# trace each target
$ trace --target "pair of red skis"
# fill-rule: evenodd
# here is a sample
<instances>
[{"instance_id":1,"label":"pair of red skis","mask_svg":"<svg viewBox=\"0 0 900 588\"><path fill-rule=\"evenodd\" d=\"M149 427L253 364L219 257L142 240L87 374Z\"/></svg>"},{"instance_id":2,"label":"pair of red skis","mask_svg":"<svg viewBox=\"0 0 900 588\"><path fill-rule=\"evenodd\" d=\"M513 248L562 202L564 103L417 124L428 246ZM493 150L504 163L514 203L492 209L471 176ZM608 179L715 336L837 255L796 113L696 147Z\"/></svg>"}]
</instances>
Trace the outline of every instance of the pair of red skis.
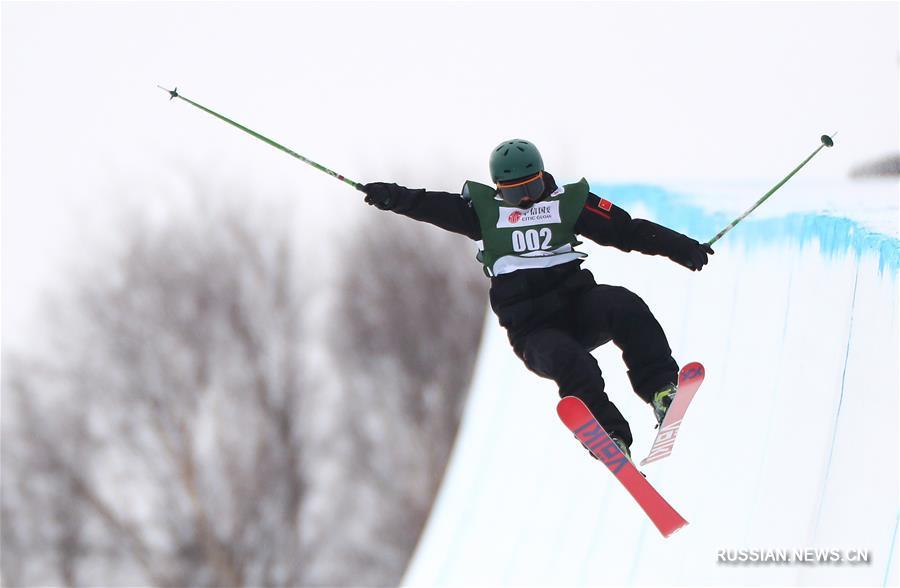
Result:
<instances>
[{"instance_id":1,"label":"pair of red skis","mask_svg":"<svg viewBox=\"0 0 900 588\"><path fill-rule=\"evenodd\" d=\"M636 467L615 444L584 403L578 397L566 396L558 403L557 411L562 421L591 452L596 457L603 462L628 491L663 535L667 537L688 523L653 487ZM648 456L639 465L644 465L663 459L671 454L682 421L689 405L704 378L705 370L699 362L693 362L684 366L679 373L677 393L660 426L655 440Z\"/></svg>"}]
</instances>

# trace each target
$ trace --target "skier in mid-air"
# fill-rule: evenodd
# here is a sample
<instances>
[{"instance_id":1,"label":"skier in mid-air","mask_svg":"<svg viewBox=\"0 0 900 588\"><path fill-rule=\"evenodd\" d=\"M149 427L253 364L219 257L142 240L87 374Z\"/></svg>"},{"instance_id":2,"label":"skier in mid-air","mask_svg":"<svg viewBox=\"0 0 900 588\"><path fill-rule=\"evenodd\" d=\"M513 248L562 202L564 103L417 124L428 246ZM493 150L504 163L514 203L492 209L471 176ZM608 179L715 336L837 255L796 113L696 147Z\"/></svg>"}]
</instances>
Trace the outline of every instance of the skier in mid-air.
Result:
<instances>
[{"instance_id":1,"label":"skier in mid-air","mask_svg":"<svg viewBox=\"0 0 900 588\"><path fill-rule=\"evenodd\" d=\"M590 192L586 179L560 187L545 169L539 150L528 141L516 139L503 142L492 151L489 166L493 186L467 181L460 194L406 188L392 183L375 182L364 185L366 203L481 241L477 257L491 281L490 302L516 353L530 370L557 383L561 397L571 394L582 399L602 426L630 460L632 437L629 425L607 395L600 368L590 351L610 341L621 349L633 390L651 406L660 424L677 390L678 368L662 328L642 299L623 287L597 284L591 272L580 265L587 254L577 251L577 234L627 252L634 250L649 255L663 255L689 269L701 270L714 250L707 245L652 222L633 218L624 210Z\"/></svg>"}]
</instances>

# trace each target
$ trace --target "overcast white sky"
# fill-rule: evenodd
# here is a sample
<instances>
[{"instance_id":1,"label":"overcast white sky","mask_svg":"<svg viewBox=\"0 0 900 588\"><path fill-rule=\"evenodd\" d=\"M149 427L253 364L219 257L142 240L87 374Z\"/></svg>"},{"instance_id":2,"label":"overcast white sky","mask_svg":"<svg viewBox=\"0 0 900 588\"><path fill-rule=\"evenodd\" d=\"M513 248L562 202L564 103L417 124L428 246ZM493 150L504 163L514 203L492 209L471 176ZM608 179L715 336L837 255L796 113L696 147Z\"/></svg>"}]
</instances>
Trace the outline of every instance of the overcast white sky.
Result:
<instances>
[{"instance_id":1,"label":"overcast white sky","mask_svg":"<svg viewBox=\"0 0 900 588\"><path fill-rule=\"evenodd\" d=\"M816 146L820 133L839 130L838 146L803 172L809 178L843 178L854 164L898 150L898 3L377 3L48 3L2 2L2 260L4 336L23 325L37 292L54 282L66 258L89 232L116 231L101 219L124 198L164 198L184 171L213 184L296 194L308 215L336 218L359 209L357 192L179 101L170 103L156 84L177 85L183 94L231 117L358 181L392 180L409 185L454 190L467 178L487 180L487 156L496 142L515 136L535 141L549 169L561 177L660 182L699 179L778 179Z\"/></svg>"}]
</instances>

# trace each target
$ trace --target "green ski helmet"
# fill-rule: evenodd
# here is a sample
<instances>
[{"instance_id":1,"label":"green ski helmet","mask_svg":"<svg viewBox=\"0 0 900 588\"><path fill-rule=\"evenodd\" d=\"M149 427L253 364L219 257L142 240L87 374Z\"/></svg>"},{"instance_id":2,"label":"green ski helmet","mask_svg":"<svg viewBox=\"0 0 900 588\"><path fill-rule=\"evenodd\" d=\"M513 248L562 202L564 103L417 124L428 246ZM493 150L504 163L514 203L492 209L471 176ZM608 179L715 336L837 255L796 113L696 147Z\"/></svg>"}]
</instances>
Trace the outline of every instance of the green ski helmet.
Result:
<instances>
[{"instance_id":1,"label":"green ski helmet","mask_svg":"<svg viewBox=\"0 0 900 588\"><path fill-rule=\"evenodd\" d=\"M501 196L507 203L518 206L523 202L532 203L540 198L544 190L543 174L544 166L540 153L532 143L519 139L512 139L501 143L492 152L489 164L492 181L496 183Z\"/></svg>"},{"instance_id":2,"label":"green ski helmet","mask_svg":"<svg viewBox=\"0 0 900 588\"><path fill-rule=\"evenodd\" d=\"M506 182L534 175L544 170L544 165L540 153L532 143L519 139L513 139L500 143L493 151L490 158L490 170L492 181L496 183Z\"/></svg>"}]
</instances>

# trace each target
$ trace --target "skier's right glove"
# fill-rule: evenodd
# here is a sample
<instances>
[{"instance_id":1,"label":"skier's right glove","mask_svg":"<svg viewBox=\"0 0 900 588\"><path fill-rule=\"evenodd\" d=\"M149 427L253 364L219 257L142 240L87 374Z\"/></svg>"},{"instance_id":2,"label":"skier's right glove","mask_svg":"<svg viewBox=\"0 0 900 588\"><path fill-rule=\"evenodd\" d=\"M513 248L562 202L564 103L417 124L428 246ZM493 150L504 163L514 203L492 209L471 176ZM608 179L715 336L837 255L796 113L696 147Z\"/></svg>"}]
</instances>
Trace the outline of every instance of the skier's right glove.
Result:
<instances>
[{"instance_id":1,"label":"skier's right glove","mask_svg":"<svg viewBox=\"0 0 900 588\"><path fill-rule=\"evenodd\" d=\"M373 182L375 183L369 183L364 186L365 202L381 210L391 210L399 201L401 197L401 193L406 189L394 183Z\"/></svg>"}]
</instances>

